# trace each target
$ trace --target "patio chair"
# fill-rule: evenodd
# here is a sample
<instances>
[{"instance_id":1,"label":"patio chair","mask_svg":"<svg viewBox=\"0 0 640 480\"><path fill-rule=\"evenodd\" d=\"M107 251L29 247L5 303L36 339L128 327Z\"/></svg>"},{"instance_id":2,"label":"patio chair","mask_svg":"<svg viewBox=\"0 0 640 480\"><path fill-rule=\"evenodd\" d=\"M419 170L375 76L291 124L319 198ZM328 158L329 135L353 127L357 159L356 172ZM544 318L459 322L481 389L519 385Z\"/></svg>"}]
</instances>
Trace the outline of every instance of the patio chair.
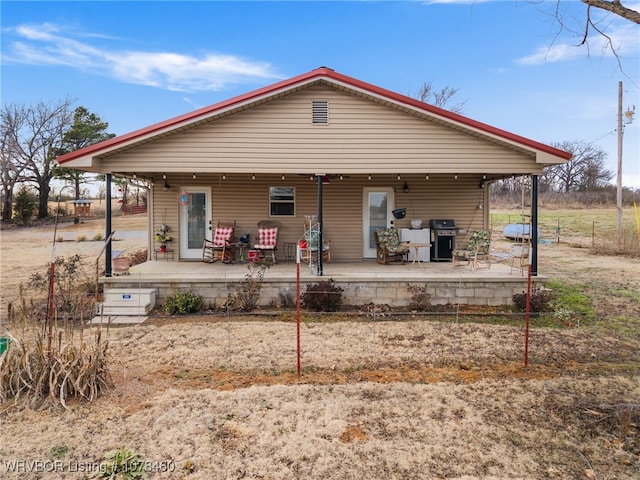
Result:
<instances>
[{"instance_id":1,"label":"patio chair","mask_svg":"<svg viewBox=\"0 0 640 480\"><path fill-rule=\"evenodd\" d=\"M301 243L301 259L307 263L312 264L315 257L317 263L319 235L319 224L309 225L305 224L305 231L300 243ZM331 263L330 241L323 238L322 255L323 262Z\"/></svg>"},{"instance_id":2,"label":"patio chair","mask_svg":"<svg viewBox=\"0 0 640 480\"><path fill-rule=\"evenodd\" d=\"M274 265L276 262L276 255L279 225L278 222L264 220L258 222L258 243L254 245L254 249L260 251L260 257L263 258L267 252L271 252L271 257Z\"/></svg>"},{"instance_id":3,"label":"patio chair","mask_svg":"<svg viewBox=\"0 0 640 480\"><path fill-rule=\"evenodd\" d=\"M471 270L482 268L491 268L491 256L490 252L491 238L491 230L480 230L478 231L472 231L469 237L469 241L465 249L457 249L452 252L452 259L453 267L464 265L469 265Z\"/></svg>"},{"instance_id":4,"label":"patio chair","mask_svg":"<svg viewBox=\"0 0 640 480\"><path fill-rule=\"evenodd\" d=\"M525 269L528 269L529 262L530 248L530 244L525 242L523 243L516 243L511 245L510 254L510 273L513 273L513 270L519 268L521 276L524 273Z\"/></svg>"},{"instance_id":5,"label":"patio chair","mask_svg":"<svg viewBox=\"0 0 640 480\"><path fill-rule=\"evenodd\" d=\"M218 222L212 241L205 239L203 241L202 258L202 262L213 263L219 260L225 263L233 263L235 256L235 247L231 244L235 243L235 222L229 223Z\"/></svg>"},{"instance_id":6,"label":"patio chair","mask_svg":"<svg viewBox=\"0 0 640 480\"><path fill-rule=\"evenodd\" d=\"M404 245L400 242L397 230L393 227L378 229L374 232L374 238L376 246L376 261L381 264L388 264L392 261L400 261L404 264L408 260L409 248Z\"/></svg>"}]
</instances>

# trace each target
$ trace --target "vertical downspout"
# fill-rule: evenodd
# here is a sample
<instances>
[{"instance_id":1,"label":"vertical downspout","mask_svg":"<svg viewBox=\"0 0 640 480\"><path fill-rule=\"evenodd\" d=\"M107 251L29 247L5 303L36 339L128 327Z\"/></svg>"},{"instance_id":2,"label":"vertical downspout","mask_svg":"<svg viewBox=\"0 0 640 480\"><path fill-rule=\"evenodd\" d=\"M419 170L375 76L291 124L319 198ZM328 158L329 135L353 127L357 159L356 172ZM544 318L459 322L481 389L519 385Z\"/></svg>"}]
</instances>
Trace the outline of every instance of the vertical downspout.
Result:
<instances>
[{"instance_id":1,"label":"vertical downspout","mask_svg":"<svg viewBox=\"0 0 640 480\"><path fill-rule=\"evenodd\" d=\"M317 189L317 198L318 220L318 226L319 230L318 235L317 258L317 276L323 276L323 198L322 194L323 184L323 177L319 175L317 177L318 186Z\"/></svg>"},{"instance_id":2,"label":"vertical downspout","mask_svg":"<svg viewBox=\"0 0 640 480\"><path fill-rule=\"evenodd\" d=\"M531 276L537 276L538 252L538 175L532 175L532 185L531 216L531 225L530 238L532 251L531 264Z\"/></svg>"},{"instance_id":3,"label":"vertical downspout","mask_svg":"<svg viewBox=\"0 0 640 480\"><path fill-rule=\"evenodd\" d=\"M112 249L111 240L112 224L111 191L111 185L112 175L108 173L105 175L106 183L106 195L105 218L105 236L108 240L106 247L105 262L105 277L112 277Z\"/></svg>"}]
</instances>

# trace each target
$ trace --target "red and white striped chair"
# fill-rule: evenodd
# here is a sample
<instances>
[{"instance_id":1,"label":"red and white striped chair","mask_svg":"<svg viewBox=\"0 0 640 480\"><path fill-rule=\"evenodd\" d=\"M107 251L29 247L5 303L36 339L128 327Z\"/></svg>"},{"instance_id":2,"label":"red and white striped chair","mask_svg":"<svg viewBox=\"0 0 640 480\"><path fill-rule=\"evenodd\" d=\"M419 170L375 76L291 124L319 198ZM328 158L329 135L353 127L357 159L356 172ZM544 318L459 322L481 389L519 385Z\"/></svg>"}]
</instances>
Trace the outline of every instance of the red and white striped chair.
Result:
<instances>
[{"instance_id":1,"label":"red and white striped chair","mask_svg":"<svg viewBox=\"0 0 640 480\"><path fill-rule=\"evenodd\" d=\"M220 260L224 263L232 263L235 258L235 247L231 244L235 243L235 222L231 224L219 222L214 233L213 240L204 239L203 244L202 261L212 263Z\"/></svg>"},{"instance_id":2,"label":"red and white striped chair","mask_svg":"<svg viewBox=\"0 0 640 480\"><path fill-rule=\"evenodd\" d=\"M271 252L273 264L276 264L276 257L275 253L277 249L278 231L279 223L272 221L265 220L258 222L258 243L254 245L254 249L259 251L262 259L267 252Z\"/></svg>"}]
</instances>

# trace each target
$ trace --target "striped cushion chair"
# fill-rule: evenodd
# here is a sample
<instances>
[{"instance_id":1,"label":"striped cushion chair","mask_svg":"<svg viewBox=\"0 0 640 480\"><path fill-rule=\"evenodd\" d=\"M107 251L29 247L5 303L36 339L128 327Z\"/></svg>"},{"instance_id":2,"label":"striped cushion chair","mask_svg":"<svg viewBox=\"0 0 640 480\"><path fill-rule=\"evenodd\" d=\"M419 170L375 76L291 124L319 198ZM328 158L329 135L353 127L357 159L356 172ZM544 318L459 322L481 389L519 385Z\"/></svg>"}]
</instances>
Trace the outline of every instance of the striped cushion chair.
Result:
<instances>
[{"instance_id":1,"label":"striped cushion chair","mask_svg":"<svg viewBox=\"0 0 640 480\"><path fill-rule=\"evenodd\" d=\"M274 265L276 262L276 257L275 253L277 249L278 231L278 225L276 222L268 221L260 221L258 224L258 243L254 245L254 250L259 250L262 258L267 252L271 252L271 257Z\"/></svg>"},{"instance_id":2,"label":"striped cushion chair","mask_svg":"<svg viewBox=\"0 0 640 480\"><path fill-rule=\"evenodd\" d=\"M202 258L204 262L212 263L220 260L224 263L233 263L234 259L234 248L231 244L235 242L234 231L235 233L235 221L232 225L219 223L214 233L213 241L204 238L203 245L203 253Z\"/></svg>"}]
</instances>

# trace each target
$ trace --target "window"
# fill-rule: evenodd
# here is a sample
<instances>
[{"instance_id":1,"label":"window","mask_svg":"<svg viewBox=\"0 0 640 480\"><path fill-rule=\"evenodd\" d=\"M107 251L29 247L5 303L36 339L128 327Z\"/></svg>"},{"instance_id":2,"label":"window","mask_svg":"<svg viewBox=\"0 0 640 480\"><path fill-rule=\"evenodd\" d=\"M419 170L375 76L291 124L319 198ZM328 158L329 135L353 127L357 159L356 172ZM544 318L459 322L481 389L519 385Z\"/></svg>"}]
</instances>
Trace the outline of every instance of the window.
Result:
<instances>
[{"instance_id":1,"label":"window","mask_svg":"<svg viewBox=\"0 0 640 480\"><path fill-rule=\"evenodd\" d=\"M270 216L295 216L295 187L270 187L269 199L270 209Z\"/></svg>"}]
</instances>

